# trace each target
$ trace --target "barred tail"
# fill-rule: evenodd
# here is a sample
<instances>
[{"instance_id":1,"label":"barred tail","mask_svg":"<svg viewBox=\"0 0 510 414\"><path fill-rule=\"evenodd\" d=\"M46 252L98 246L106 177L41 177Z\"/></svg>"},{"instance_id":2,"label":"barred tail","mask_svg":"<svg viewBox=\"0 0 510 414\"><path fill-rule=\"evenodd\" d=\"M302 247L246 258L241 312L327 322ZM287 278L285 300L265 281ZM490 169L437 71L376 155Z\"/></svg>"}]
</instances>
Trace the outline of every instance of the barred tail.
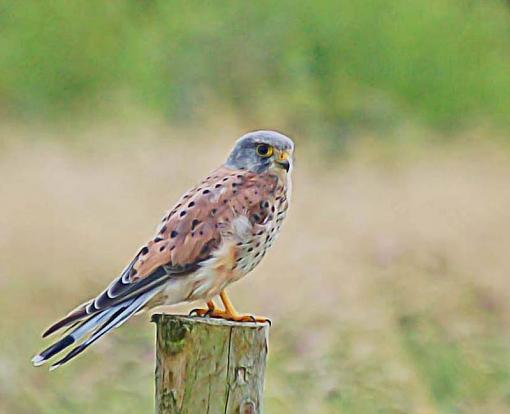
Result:
<instances>
[{"instance_id":1,"label":"barred tail","mask_svg":"<svg viewBox=\"0 0 510 414\"><path fill-rule=\"evenodd\" d=\"M67 362L82 352L89 346L104 335L113 329L121 325L135 313L143 307L160 289L153 289L149 291L99 312L91 316L87 319L77 323L77 327L58 341L41 352L32 359L33 366L38 366L44 364L51 358L70 346L78 342L83 338L88 335L87 339L75 347L61 359L51 365L50 370L56 369L61 365Z\"/></svg>"}]
</instances>

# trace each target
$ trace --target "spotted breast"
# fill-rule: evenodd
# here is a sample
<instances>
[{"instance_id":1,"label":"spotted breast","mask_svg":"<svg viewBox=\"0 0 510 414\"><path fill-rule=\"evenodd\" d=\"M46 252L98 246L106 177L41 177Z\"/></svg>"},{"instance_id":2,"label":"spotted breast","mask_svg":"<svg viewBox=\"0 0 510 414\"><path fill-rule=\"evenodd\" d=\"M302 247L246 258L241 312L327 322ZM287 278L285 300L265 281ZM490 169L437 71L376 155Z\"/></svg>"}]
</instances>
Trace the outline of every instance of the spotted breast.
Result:
<instances>
[{"instance_id":1,"label":"spotted breast","mask_svg":"<svg viewBox=\"0 0 510 414\"><path fill-rule=\"evenodd\" d=\"M185 301L208 299L218 294L229 284L240 279L256 267L260 262L277 237L288 208L290 200L290 178L286 175L270 174L257 174L247 171L228 171L224 167L214 172L196 187L190 190L165 217L153 244L149 248L169 255L167 260L174 266L187 267L186 257L172 254L175 250L182 252L187 251L196 251L195 255L203 255L203 259L187 278L173 278L154 301L167 305ZM150 266L149 263L139 262L140 271L147 272L142 266ZM185 248L174 249L177 244L183 244ZM174 241L168 244L169 239Z\"/></svg>"}]
</instances>

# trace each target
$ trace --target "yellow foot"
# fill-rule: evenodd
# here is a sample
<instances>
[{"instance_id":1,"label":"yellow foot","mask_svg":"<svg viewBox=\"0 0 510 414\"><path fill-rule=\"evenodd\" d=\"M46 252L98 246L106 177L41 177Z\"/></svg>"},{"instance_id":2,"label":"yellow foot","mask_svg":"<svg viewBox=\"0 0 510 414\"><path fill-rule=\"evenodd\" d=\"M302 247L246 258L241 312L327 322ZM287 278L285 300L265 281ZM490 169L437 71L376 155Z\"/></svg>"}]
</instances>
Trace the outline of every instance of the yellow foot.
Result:
<instances>
[{"instance_id":1,"label":"yellow foot","mask_svg":"<svg viewBox=\"0 0 510 414\"><path fill-rule=\"evenodd\" d=\"M217 311L216 307L213 301L212 300L207 302L207 309L199 308L194 309L189 312L189 316L194 316L203 317L208 316L212 313L216 311Z\"/></svg>"},{"instance_id":2,"label":"yellow foot","mask_svg":"<svg viewBox=\"0 0 510 414\"><path fill-rule=\"evenodd\" d=\"M197 308L191 310L188 315L190 317L204 317L208 316L211 311L209 309Z\"/></svg>"},{"instance_id":3,"label":"yellow foot","mask_svg":"<svg viewBox=\"0 0 510 414\"><path fill-rule=\"evenodd\" d=\"M260 316L256 316L248 314L244 314L232 313L215 309L215 310L208 313L207 316L214 318L224 319L226 320L238 322L254 322L267 323L271 324L271 320L269 318Z\"/></svg>"},{"instance_id":4,"label":"yellow foot","mask_svg":"<svg viewBox=\"0 0 510 414\"><path fill-rule=\"evenodd\" d=\"M271 321L269 318L260 316L255 316L248 314L240 314L235 310L225 291L221 291L220 297L226 310L221 310L217 308L212 300L207 302L207 309L197 308L199 309L193 309L189 314L189 316L209 317L238 322L252 322L269 323L271 326Z\"/></svg>"},{"instance_id":5,"label":"yellow foot","mask_svg":"<svg viewBox=\"0 0 510 414\"><path fill-rule=\"evenodd\" d=\"M255 316L247 314L243 315L238 313L235 309L227 294L224 289L220 294L220 298L224 306L225 310L223 311L219 311L215 310L210 316L238 322L254 322L269 323L271 326L271 321L267 317Z\"/></svg>"}]
</instances>

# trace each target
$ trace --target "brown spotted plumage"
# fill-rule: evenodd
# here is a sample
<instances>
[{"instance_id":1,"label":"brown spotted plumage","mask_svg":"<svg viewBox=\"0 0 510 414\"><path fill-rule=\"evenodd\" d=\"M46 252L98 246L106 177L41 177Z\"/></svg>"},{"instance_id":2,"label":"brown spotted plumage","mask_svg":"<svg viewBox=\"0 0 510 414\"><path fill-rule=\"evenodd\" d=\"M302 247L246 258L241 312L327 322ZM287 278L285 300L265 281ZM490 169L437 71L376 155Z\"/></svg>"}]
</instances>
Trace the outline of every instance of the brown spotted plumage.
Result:
<instances>
[{"instance_id":1,"label":"brown spotted plumage","mask_svg":"<svg viewBox=\"0 0 510 414\"><path fill-rule=\"evenodd\" d=\"M44 337L61 328L70 326L73 330L33 359L35 365L41 364L70 345L79 344L65 356L51 366L56 368L80 353L92 343L142 309L201 299L207 301L208 309L196 310L196 314L242 321L266 319L237 314L224 290L229 284L240 279L256 267L276 238L289 206L293 144L289 138L272 131L258 131L241 137L237 142L226 163L214 171L205 179L182 196L177 203L163 218L154 237L140 248L132 261L116 279L97 297L83 304L47 330ZM225 310L217 309L212 299L219 294Z\"/></svg>"}]
</instances>

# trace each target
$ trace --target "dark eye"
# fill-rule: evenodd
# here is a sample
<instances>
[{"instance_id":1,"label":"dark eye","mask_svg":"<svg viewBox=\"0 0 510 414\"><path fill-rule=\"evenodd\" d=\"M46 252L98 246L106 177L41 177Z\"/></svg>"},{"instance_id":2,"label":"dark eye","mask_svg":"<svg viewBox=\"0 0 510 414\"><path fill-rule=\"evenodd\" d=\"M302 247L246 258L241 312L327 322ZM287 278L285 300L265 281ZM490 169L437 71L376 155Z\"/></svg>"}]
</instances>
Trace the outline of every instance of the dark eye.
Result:
<instances>
[{"instance_id":1,"label":"dark eye","mask_svg":"<svg viewBox=\"0 0 510 414\"><path fill-rule=\"evenodd\" d=\"M266 158L270 157L273 153L273 147L267 144L258 144L256 148L257 155L258 155L261 157Z\"/></svg>"}]
</instances>

